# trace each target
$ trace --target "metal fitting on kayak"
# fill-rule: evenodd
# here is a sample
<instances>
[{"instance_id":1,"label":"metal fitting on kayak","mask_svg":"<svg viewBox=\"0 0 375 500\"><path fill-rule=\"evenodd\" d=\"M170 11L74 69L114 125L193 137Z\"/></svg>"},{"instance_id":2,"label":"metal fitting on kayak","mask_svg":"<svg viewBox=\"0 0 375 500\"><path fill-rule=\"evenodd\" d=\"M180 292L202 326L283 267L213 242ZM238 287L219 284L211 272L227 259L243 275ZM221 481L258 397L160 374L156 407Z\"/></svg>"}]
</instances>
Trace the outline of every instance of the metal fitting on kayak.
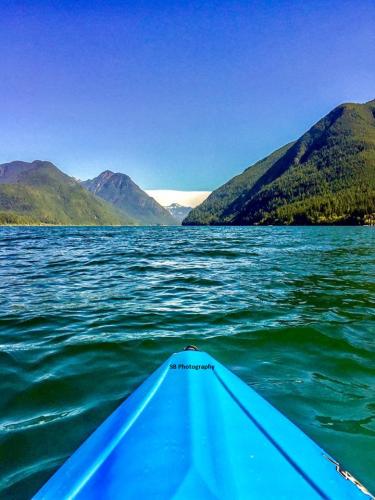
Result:
<instances>
[{"instance_id":1,"label":"metal fitting on kayak","mask_svg":"<svg viewBox=\"0 0 375 500\"><path fill-rule=\"evenodd\" d=\"M192 345L189 345L187 346L182 350L187 351L199 351L199 350L196 346Z\"/></svg>"}]
</instances>

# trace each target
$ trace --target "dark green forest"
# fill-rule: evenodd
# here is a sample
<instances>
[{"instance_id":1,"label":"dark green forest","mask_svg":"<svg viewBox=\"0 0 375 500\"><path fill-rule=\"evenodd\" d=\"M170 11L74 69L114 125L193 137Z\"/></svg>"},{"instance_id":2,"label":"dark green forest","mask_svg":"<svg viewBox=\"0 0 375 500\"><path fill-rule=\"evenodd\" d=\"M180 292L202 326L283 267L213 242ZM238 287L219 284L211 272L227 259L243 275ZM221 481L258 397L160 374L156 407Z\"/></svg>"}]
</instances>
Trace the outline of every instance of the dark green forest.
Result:
<instances>
[{"instance_id":1,"label":"dark green forest","mask_svg":"<svg viewBox=\"0 0 375 500\"><path fill-rule=\"evenodd\" d=\"M285 146L249 168L212 193L206 201L190 213L183 223L187 225L215 224L224 225L265 225L270 224L283 225L340 224L345 225L372 224L375 217L375 100L365 104L344 104L337 107L316 124L297 141Z\"/></svg>"}]
</instances>

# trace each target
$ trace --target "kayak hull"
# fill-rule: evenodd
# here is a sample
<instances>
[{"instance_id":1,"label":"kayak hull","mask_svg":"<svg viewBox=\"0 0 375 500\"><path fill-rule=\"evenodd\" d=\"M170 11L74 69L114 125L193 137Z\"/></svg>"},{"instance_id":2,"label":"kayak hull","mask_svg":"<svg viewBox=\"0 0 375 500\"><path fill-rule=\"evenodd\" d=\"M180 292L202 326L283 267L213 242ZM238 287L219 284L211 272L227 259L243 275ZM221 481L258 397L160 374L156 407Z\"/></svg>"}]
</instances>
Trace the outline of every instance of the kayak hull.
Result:
<instances>
[{"instance_id":1,"label":"kayak hull","mask_svg":"<svg viewBox=\"0 0 375 500\"><path fill-rule=\"evenodd\" d=\"M250 499L267 498L297 498L364 499L369 497L339 473L333 459L291 422L236 376L207 353L196 351L184 351L173 355L140 386L83 444L52 477L36 495L35 499L77 498L92 499L99 498L128 499L206 498Z\"/></svg>"}]
</instances>

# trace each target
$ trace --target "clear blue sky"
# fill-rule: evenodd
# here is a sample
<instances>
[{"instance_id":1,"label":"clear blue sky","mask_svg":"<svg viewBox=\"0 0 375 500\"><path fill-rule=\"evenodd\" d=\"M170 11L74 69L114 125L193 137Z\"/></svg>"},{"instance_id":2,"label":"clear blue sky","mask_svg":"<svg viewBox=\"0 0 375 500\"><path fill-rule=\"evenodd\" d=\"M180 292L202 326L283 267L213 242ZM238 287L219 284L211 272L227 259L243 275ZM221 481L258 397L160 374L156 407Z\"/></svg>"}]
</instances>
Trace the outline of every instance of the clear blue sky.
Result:
<instances>
[{"instance_id":1,"label":"clear blue sky","mask_svg":"<svg viewBox=\"0 0 375 500\"><path fill-rule=\"evenodd\" d=\"M276 148L296 138L338 103L349 101L363 102L375 98L375 0L216 1L66 1L0 0L0 163L16 159L49 159L69 174L82 178L92 177L105 169L126 172L143 188L211 190Z\"/></svg>"}]
</instances>

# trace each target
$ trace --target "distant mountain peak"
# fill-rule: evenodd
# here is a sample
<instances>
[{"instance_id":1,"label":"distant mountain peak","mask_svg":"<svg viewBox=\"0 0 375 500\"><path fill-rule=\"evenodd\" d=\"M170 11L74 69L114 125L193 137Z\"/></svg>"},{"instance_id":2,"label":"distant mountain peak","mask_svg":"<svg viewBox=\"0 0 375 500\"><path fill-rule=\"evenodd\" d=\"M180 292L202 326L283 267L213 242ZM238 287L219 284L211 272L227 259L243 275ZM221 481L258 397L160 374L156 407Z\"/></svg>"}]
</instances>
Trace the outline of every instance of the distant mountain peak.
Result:
<instances>
[{"instance_id":1,"label":"distant mountain peak","mask_svg":"<svg viewBox=\"0 0 375 500\"><path fill-rule=\"evenodd\" d=\"M55 166L51 161L47 160L33 160L31 164L34 165L47 165L55 167Z\"/></svg>"},{"instance_id":2,"label":"distant mountain peak","mask_svg":"<svg viewBox=\"0 0 375 500\"><path fill-rule=\"evenodd\" d=\"M173 217L179 222L182 223L182 222L188 215L192 209L192 207L187 207L182 205L178 203L173 203L165 207L167 211L168 210Z\"/></svg>"},{"instance_id":3,"label":"distant mountain peak","mask_svg":"<svg viewBox=\"0 0 375 500\"><path fill-rule=\"evenodd\" d=\"M102 172L96 177L92 180L100 180L102 181L110 179L112 176L116 175L114 172L108 169Z\"/></svg>"},{"instance_id":4,"label":"distant mountain peak","mask_svg":"<svg viewBox=\"0 0 375 500\"><path fill-rule=\"evenodd\" d=\"M35 159L33 162L28 162L16 160L0 165L0 184L13 184L19 181L22 174L29 171L34 169L39 166L41 162Z\"/></svg>"},{"instance_id":5,"label":"distant mountain peak","mask_svg":"<svg viewBox=\"0 0 375 500\"><path fill-rule=\"evenodd\" d=\"M187 207L178 203L172 203L167 207L170 208L187 208L191 209L191 207Z\"/></svg>"},{"instance_id":6,"label":"distant mountain peak","mask_svg":"<svg viewBox=\"0 0 375 500\"><path fill-rule=\"evenodd\" d=\"M100 174L99 173L99 177L110 177L115 174L114 172L108 169L104 171Z\"/></svg>"},{"instance_id":7,"label":"distant mountain peak","mask_svg":"<svg viewBox=\"0 0 375 500\"><path fill-rule=\"evenodd\" d=\"M178 222L169 212L146 193L127 175L123 173L116 173L106 170L93 179L82 182L82 186L96 195L111 203L120 211L135 220L140 224L149 225L174 225Z\"/></svg>"}]
</instances>

